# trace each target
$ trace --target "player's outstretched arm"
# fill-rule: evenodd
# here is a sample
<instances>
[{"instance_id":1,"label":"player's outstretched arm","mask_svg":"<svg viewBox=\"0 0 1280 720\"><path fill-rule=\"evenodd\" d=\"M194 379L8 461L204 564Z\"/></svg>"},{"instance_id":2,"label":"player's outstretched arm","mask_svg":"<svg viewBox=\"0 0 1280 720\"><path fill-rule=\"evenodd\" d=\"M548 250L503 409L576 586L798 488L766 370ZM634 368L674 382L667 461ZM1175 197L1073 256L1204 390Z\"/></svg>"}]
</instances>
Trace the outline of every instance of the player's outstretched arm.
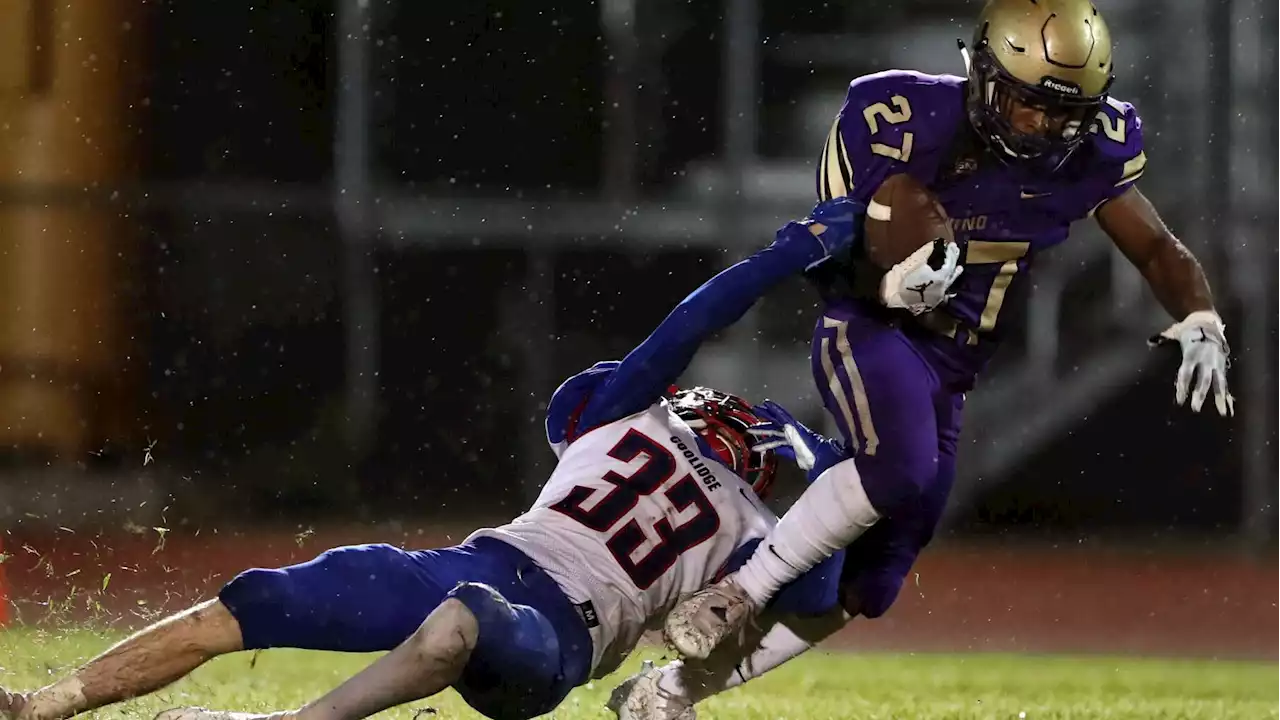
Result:
<instances>
[{"instance_id":1,"label":"player's outstretched arm","mask_svg":"<svg viewBox=\"0 0 1280 720\"><path fill-rule=\"evenodd\" d=\"M1153 206L1137 187L1132 186L1119 196L1103 204L1094 214L1100 226L1127 258L1141 273L1164 308L1176 319L1198 311L1214 311L1214 304L1209 284L1200 264L1193 254L1167 227Z\"/></svg>"},{"instance_id":2,"label":"player's outstretched arm","mask_svg":"<svg viewBox=\"0 0 1280 720\"><path fill-rule=\"evenodd\" d=\"M1215 309L1209 283L1198 260L1168 229L1153 206L1136 187L1132 186L1097 209L1096 218L1102 228L1147 281L1158 300L1178 322L1155 338L1153 342L1179 342L1184 358L1175 384L1177 404L1183 404L1190 393L1192 410L1199 411L1212 388L1215 398L1215 405L1222 416L1233 414L1233 399L1227 389L1225 373L1229 352L1223 323ZM1193 393L1190 388L1194 376L1196 384Z\"/></svg>"},{"instance_id":3,"label":"player's outstretched arm","mask_svg":"<svg viewBox=\"0 0 1280 720\"><path fill-rule=\"evenodd\" d=\"M618 368L592 394L580 417L580 428L595 427L642 410L654 402L684 371L703 342L740 319L755 302L782 281L803 271L853 243L860 237L864 205L854 200L842 197L820 203L806 220L789 223L778 231L772 244L720 273L685 298L644 342L629 353Z\"/></svg>"}]
</instances>

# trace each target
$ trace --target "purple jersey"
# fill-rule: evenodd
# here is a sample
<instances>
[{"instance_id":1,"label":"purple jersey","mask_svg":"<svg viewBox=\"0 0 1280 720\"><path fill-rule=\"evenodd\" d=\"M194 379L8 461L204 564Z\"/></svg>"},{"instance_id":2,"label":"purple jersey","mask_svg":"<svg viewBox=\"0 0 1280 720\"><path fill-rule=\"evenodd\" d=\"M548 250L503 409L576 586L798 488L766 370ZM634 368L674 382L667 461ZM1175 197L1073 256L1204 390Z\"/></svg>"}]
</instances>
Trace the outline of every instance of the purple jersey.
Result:
<instances>
[{"instance_id":1,"label":"purple jersey","mask_svg":"<svg viewBox=\"0 0 1280 720\"><path fill-rule=\"evenodd\" d=\"M957 296L927 319L953 338L959 326L973 330L966 343L936 343L937 359L961 376L977 374L994 349L999 317L1041 252L1067 239L1070 223L1091 215L1101 204L1122 194L1143 172L1145 166L1140 119L1132 105L1110 99L1101 108L1088 138L1055 172L1025 164L1006 164L957 150L973 139L966 114L964 78L895 70L860 77L851 83L847 98L828 137L818 169L819 199L848 195L866 203L885 178L905 171L935 191L948 214L957 240L965 247L965 271L953 289Z\"/></svg>"}]
</instances>

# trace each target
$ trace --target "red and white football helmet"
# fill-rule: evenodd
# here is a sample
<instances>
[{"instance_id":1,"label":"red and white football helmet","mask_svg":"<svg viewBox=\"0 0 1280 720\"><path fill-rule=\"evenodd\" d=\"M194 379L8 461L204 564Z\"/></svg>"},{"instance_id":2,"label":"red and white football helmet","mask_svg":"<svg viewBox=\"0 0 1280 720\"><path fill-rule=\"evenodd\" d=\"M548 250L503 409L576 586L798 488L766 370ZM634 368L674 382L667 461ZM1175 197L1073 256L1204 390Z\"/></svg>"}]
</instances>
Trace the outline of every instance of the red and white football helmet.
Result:
<instances>
[{"instance_id":1,"label":"red and white football helmet","mask_svg":"<svg viewBox=\"0 0 1280 720\"><path fill-rule=\"evenodd\" d=\"M673 386L669 389L671 407L681 419L700 435L725 464L748 483L760 498L767 498L776 476L779 461L772 450L752 451L753 439L747 432L747 428L767 422L752 411L751 405L742 398L705 387L683 389Z\"/></svg>"}]
</instances>

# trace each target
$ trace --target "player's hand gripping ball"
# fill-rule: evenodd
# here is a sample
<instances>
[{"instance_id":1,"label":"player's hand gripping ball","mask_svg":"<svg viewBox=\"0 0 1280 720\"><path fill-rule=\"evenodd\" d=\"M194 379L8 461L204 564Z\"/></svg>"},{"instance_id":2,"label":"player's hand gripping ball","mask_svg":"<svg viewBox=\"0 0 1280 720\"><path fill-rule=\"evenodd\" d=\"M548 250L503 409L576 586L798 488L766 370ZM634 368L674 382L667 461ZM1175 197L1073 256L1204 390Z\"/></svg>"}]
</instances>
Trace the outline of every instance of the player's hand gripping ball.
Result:
<instances>
[{"instance_id":1,"label":"player's hand gripping ball","mask_svg":"<svg viewBox=\"0 0 1280 720\"><path fill-rule=\"evenodd\" d=\"M934 310L955 295L949 290L964 271L960 263L960 249L954 241L949 242L939 239L921 247L906 259L895 265L885 274L880 286L880 300L887 307L907 310L915 316Z\"/></svg>"},{"instance_id":2,"label":"player's hand gripping ball","mask_svg":"<svg viewBox=\"0 0 1280 720\"><path fill-rule=\"evenodd\" d=\"M906 310L916 315L934 310L953 296L949 290L963 272L960 249L955 240L948 216L934 193L909 174L892 175L880 184L868 206L865 224L865 239L868 258L876 265L887 270L880 286L879 300L887 307Z\"/></svg>"}]
</instances>

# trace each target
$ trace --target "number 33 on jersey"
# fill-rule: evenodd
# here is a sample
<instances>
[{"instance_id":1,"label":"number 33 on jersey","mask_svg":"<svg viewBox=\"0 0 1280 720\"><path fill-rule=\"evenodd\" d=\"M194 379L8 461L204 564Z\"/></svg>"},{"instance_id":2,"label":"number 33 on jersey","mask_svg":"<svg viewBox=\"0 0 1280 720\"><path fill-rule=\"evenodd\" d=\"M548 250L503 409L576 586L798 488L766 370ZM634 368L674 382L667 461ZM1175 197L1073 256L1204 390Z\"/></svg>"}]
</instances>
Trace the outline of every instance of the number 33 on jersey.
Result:
<instances>
[{"instance_id":1,"label":"number 33 on jersey","mask_svg":"<svg viewBox=\"0 0 1280 720\"><path fill-rule=\"evenodd\" d=\"M989 156L978 162L965 148L971 129L965 113L965 82L962 77L890 70L853 80L845 102L824 145L816 177L819 199L848 195L866 203L885 178L906 171L936 192L950 219L957 241L966 248L964 273L952 289L956 296L942 309L981 334L996 334L1003 306L1040 252L1066 240L1071 222L1090 216L1102 203L1121 194L1142 175L1146 164L1140 121L1132 105L1111 99L1102 106L1089 130L1090 135L1056 172L1048 173L1023 164L1005 164Z\"/></svg>"},{"instance_id":2,"label":"number 33 on jersey","mask_svg":"<svg viewBox=\"0 0 1280 720\"><path fill-rule=\"evenodd\" d=\"M599 617L599 625L591 629L596 638L597 676L612 670L643 633L650 618L663 618L678 600L703 588L747 541L764 537L777 520L742 479L700 451L696 434L663 402L634 415L592 430L569 444L532 509L507 526L486 532L521 548L559 583L575 602L589 601Z\"/></svg>"}]
</instances>

